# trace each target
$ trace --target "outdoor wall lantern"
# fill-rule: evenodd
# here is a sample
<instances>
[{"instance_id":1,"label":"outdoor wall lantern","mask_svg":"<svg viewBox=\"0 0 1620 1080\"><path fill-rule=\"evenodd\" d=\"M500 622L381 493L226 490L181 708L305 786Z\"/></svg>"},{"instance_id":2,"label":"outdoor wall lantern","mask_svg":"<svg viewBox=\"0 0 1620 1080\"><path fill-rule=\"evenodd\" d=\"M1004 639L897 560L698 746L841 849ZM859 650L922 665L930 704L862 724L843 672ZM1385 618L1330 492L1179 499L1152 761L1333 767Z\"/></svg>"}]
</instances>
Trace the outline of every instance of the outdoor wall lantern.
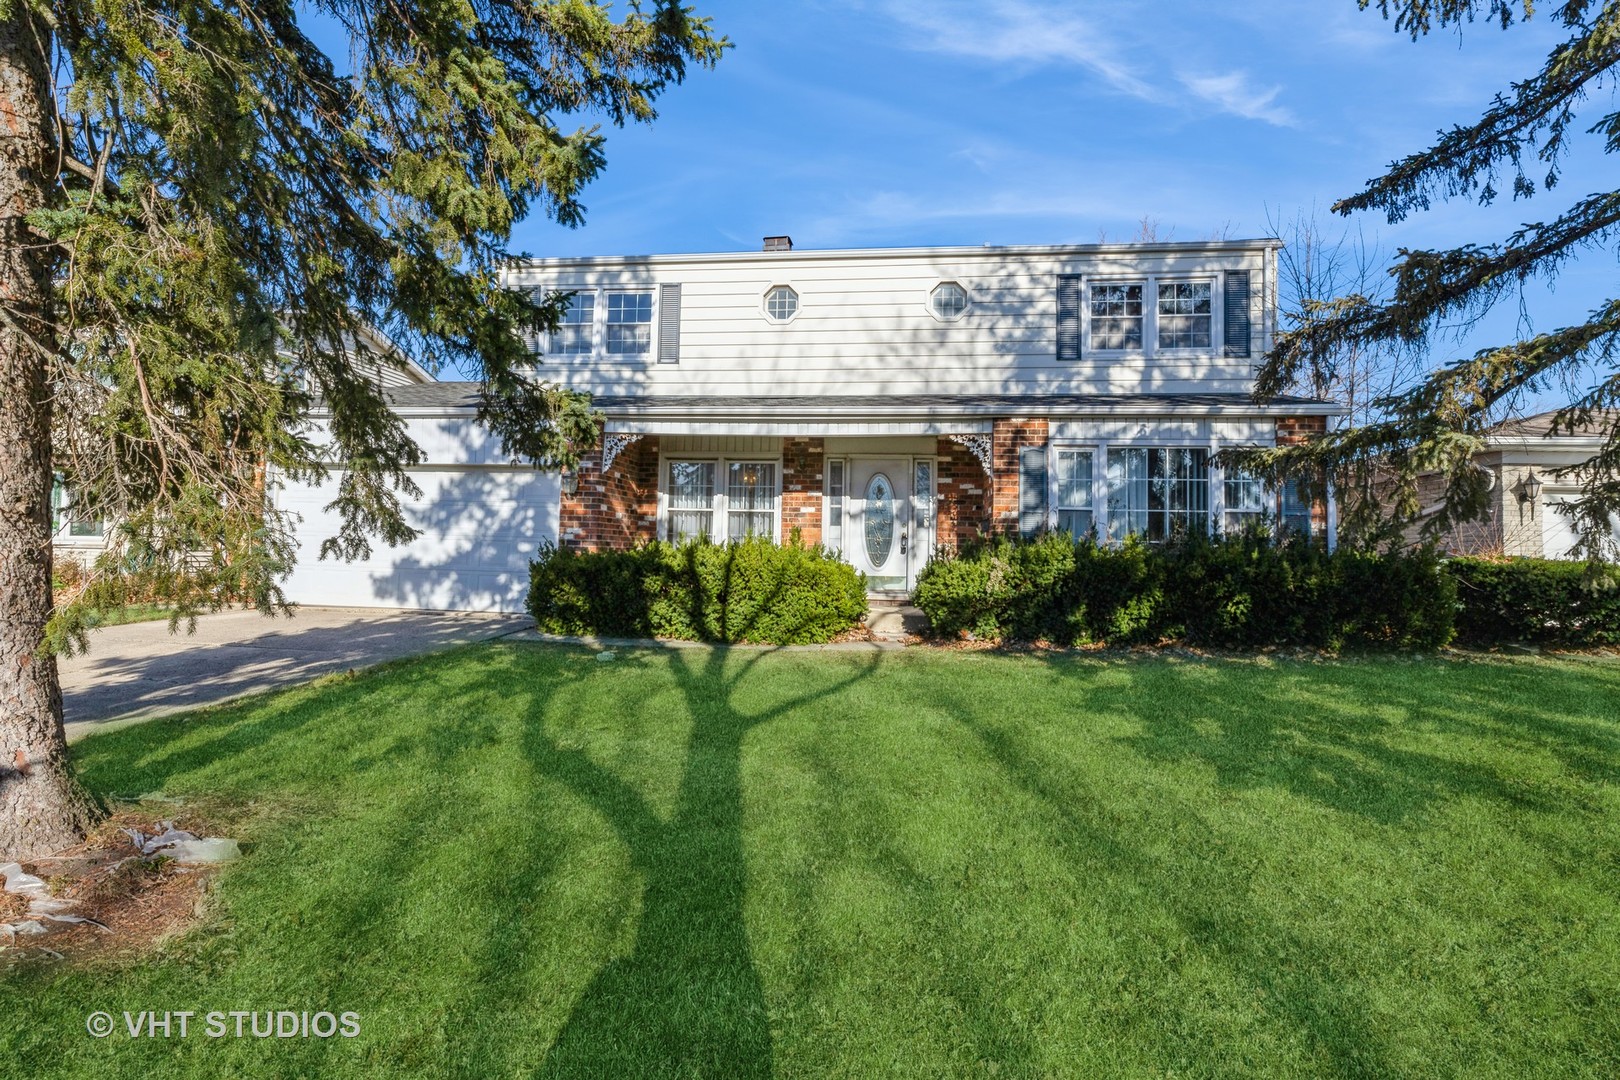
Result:
<instances>
[{"instance_id":1,"label":"outdoor wall lantern","mask_svg":"<svg viewBox=\"0 0 1620 1080\"><path fill-rule=\"evenodd\" d=\"M577 470L565 469L561 474L562 493L571 496L577 494L579 482Z\"/></svg>"},{"instance_id":2,"label":"outdoor wall lantern","mask_svg":"<svg viewBox=\"0 0 1620 1080\"><path fill-rule=\"evenodd\" d=\"M1518 483L1515 488L1519 501L1523 504L1533 504L1538 500L1543 484L1532 468Z\"/></svg>"}]
</instances>

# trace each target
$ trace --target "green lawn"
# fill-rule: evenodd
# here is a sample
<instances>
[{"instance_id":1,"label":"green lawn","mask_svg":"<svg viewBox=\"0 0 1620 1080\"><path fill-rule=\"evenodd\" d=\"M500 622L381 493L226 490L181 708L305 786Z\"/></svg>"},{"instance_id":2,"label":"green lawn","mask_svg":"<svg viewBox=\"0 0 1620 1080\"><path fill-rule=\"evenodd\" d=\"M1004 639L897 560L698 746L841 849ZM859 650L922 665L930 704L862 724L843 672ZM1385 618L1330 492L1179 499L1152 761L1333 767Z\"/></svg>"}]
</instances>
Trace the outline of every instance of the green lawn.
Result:
<instances>
[{"instance_id":1,"label":"green lawn","mask_svg":"<svg viewBox=\"0 0 1620 1080\"><path fill-rule=\"evenodd\" d=\"M0 1062L27 1063L18 1076L1073 1076L1616 1076L1620 1066L1620 664L1579 660L1354 659L1335 662L1014 656L917 650L889 654L695 650L622 652L612 664L576 649L496 643L83 740L76 749L85 778L99 793L169 792L236 807L250 854L221 877L209 923L158 957L116 970L40 969L0 979ZM364 1029L355 1040L138 1040L84 1034L87 1011L281 1009L359 1011Z\"/></svg>"}]
</instances>

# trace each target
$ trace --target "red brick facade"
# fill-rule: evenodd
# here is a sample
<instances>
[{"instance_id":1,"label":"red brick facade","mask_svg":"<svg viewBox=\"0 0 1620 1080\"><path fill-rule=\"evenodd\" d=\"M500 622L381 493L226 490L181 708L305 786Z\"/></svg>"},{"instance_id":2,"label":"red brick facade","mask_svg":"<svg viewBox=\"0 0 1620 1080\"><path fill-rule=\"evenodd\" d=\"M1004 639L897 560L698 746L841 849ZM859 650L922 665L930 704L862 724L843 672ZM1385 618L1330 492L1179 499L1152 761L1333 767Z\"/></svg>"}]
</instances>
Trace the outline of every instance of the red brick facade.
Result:
<instances>
[{"instance_id":1,"label":"red brick facade","mask_svg":"<svg viewBox=\"0 0 1620 1080\"><path fill-rule=\"evenodd\" d=\"M564 546L588 550L632 548L638 541L653 541L657 533L658 437L646 436L627 446L616 458L604 478L601 468L603 450L600 446L583 457L580 463L578 489L574 495L562 495L560 518L560 543Z\"/></svg>"},{"instance_id":2,"label":"red brick facade","mask_svg":"<svg viewBox=\"0 0 1620 1080\"><path fill-rule=\"evenodd\" d=\"M1323 416L1282 417L1276 421L1276 440L1278 445L1291 445L1304 442L1314 435L1325 434L1327 427L1327 418Z\"/></svg>"},{"instance_id":3,"label":"red brick facade","mask_svg":"<svg viewBox=\"0 0 1620 1080\"><path fill-rule=\"evenodd\" d=\"M1276 443L1280 446L1295 445L1306 442L1312 437L1327 433L1327 418L1323 416L1280 417L1276 423ZM1319 500L1311 505L1311 533L1325 531L1327 526L1326 503Z\"/></svg>"},{"instance_id":4,"label":"red brick facade","mask_svg":"<svg viewBox=\"0 0 1620 1080\"><path fill-rule=\"evenodd\" d=\"M990 508L989 482L980 463L970 450L946 437L941 437L937 444L938 464L936 482L936 547L942 552L953 550L965 542L990 530Z\"/></svg>"},{"instance_id":5,"label":"red brick facade","mask_svg":"<svg viewBox=\"0 0 1620 1080\"><path fill-rule=\"evenodd\" d=\"M1046 447L1049 435L1049 421L1042 419L996 419L993 424L993 458L995 477L994 487L993 522L995 531L1007 534L1016 534L1019 527L1020 450L1031 447Z\"/></svg>"},{"instance_id":6,"label":"red brick facade","mask_svg":"<svg viewBox=\"0 0 1620 1080\"><path fill-rule=\"evenodd\" d=\"M1048 445L1050 423L1043 418L996 418L989 437L994 475L993 481L970 448L946 436L937 440L936 511L936 546L947 552L984 533L1018 531L1020 450ZM624 448L603 478L600 446L581 461L577 494L561 498L561 543L589 550L626 547L657 537L658 438L648 435ZM782 439L781 541L788 541L796 528L804 543L822 542L825 440L818 437L791 437ZM1275 422L1278 445L1294 444L1327 430L1325 416L1285 417ZM1319 527L1325 518L1319 505L1313 514Z\"/></svg>"},{"instance_id":7,"label":"red brick facade","mask_svg":"<svg viewBox=\"0 0 1620 1080\"><path fill-rule=\"evenodd\" d=\"M783 439L783 465L781 511L781 542L788 542L796 528L804 543L813 545L821 543L823 518L822 514L825 444L823 438L795 437Z\"/></svg>"}]
</instances>

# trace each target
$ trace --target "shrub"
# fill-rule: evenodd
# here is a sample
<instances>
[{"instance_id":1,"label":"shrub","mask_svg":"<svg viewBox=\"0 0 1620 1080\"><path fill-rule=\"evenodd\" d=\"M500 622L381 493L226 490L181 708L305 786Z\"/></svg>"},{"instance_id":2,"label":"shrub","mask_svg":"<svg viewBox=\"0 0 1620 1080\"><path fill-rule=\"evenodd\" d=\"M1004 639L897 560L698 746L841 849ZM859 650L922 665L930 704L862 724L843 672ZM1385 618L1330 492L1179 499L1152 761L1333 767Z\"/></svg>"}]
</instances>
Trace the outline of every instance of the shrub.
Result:
<instances>
[{"instance_id":1,"label":"shrub","mask_svg":"<svg viewBox=\"0 0 1620 1080\"><path fill-rule=\"evenodd\" d=\"M1196 533L1156 547L1132 540L1115 547L1101 547L1089 538L1077 542L1064 534L1048 534L1031 540L991 539L930 565L921 573L913 600L927 614L936 633L1016 640L1045 640L1064 645L1090 643L1131 644L1172 638L1195 644L1236 648L1293 644L1337 649L1346 645L1433 648L1451 639L1455 606L1454 586L1431 552L1382 556L1348 551L1329 553L1319 545L1256 531L1217 540Z\"/></svg>"},{"instance_id":2,"label":"shrub","mask_svg":"<svg viewBox=\"0 0 1620 1080\"><path fill-rule=\"evenodd\" d=\"M656 542L625 551L580 552L566 548L546 548L532 564L528 608L542 632L778 644L823 643L857 625L867 609L864 576L822 548L794 543L782 547L760 537L724 544L695 541L678 544Z\"/></svg>"},{"instance_id":3,"label":"shrub","mask_svg":"<svg viewBox=\"0 0 1620 1080\"><path fill-rule=\"evenodd\" d=\"M1518 641L1577 646L1620 644L1620 567L1573 561L1530 559L1494 560L1465 557L1450 560L1446 567L1456 582L1459 605L1457 620L1459 638L1478 644Z\"/></svg>"}]
</instances>

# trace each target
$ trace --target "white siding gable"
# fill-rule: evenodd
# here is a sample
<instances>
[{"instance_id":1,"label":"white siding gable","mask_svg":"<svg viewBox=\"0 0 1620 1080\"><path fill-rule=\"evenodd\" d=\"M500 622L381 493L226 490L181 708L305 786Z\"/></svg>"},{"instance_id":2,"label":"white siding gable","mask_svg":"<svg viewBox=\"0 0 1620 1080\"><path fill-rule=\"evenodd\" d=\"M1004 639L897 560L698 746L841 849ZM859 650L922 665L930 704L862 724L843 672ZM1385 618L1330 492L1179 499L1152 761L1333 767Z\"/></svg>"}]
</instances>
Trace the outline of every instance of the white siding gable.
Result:
<instances>
[{"instance_id":1,"label":"white siding gable","mask_svg":"<svg viewBox=\"0 0 1620 1080\"><path fill-rule=\"evenodd\" d=\"M1251 389L1254 366L1269 345L1272 241L1198 245L1130 245L1059 248L918 249L868 252L796 252L533 261L508 269L507 284L534 289L645 290L658 300L661 285L680 284L679 350L675 362L658 363L658 341L646 356L544 356L541 375L599 395L797 395L1243 393ZM1212 338L1209 348L1155 350L1151 332L1141 351L1101 353L1084 340L1080 361L1057 360L1057 278L1068 273L1082 275L1082 308L1090 281L1207 280L1213 289ZM1222 343L1224 273L1248 271L1253 347L1248 357L1227 358ZM943 282L959 283L970 296L966 313L954 318L938 318L930 308L931 293ZM784 284L798 293L798 310L786 321L772 321L765 311L766 294ZM1147 288L1143 304L1151 310L1155 298Z\"/></svg>"}]
</instances>

